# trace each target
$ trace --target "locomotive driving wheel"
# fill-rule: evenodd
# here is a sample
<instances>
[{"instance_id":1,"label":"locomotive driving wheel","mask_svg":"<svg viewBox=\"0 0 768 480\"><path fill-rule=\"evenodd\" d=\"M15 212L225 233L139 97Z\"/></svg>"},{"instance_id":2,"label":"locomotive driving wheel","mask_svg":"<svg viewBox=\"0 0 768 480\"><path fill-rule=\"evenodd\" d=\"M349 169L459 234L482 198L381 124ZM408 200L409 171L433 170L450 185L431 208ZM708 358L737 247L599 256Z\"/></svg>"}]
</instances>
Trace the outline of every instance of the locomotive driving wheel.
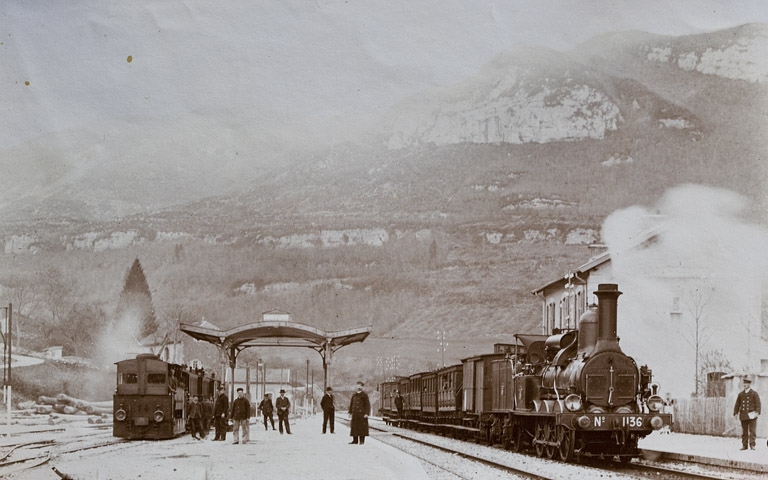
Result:
<instances>
[{"instance_id":1,"label":"locomotive driving wheel","mask_svg":"<svg viewBox=\"0 0 768 480\"><path fill-rule=\"evenodd\" d=\"M512 428L510 444L510 450L515 453L520 453L523 449L524 429L521 425L517 425Z\"/></svg>"},{"instance_id":2,"label":"locomotive driving wheel","mask_svg":"<svg viewBox=\"0 0 768 480\"><path fill-rule=\"evenodd\" d=\"M557 453L560 460L564 462L570 462L574 456L575 432L563 426L557 426L558 442Z\"/></svg>"},{"instance_id":3,"label":"locomotive driving wheel","mask_svg":"<svg viewBox=\"0 0 768 480\"><path fill-rule=\"evenodd\" d=\"M556 454L557 448L556 444L557 442L557 429L552 421L547 420L544 426L544 438L547 443L545 447L546 458L550 459L554 459Z\"/></svg>"},{"instance_id":4,"label":"locomotive driving wheel","mask_svg":"<svg viewBox=\"0 0 768 480\"><path fill-rule=\"evenodd\" d=\"M536 455L539 457L544 457L545 451L545 443L546 439L544 431L544 423L539 420L536 423L535 427L534 442Z\"/></svg>"}]
</instances>

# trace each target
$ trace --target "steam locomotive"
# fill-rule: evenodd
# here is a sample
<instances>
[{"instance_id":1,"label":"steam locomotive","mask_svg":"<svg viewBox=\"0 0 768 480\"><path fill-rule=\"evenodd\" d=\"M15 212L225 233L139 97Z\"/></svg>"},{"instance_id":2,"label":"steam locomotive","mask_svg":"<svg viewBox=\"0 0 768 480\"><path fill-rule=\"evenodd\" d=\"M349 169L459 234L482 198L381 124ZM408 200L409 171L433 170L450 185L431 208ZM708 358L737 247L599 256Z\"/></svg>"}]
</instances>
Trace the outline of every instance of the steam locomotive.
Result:
<instances>
[{"instance_id":1,"label":"steam locomotive","mask_svg":"<svg viewBox=\"0 0 768 480\"><path fill-rule=\"evenodd\" d=\"M134 359L129 359L117 362L117 380L116 389L113 399L113 436L128 439L168 439L183 434L187 428L187 416L191 397L196 396L201 399L211 398L218 389L219 381L201 369L190 369L186 366L165 362L155 355L141 354Z\"/></svg>"},{"instance_id":2,"label":"steam locomotive","mask_svg":"<svg viewBox=\"0 0 768 480\"><path fill-rule=\"evenodd\" d=\"M652 382L652 373L647 366L638 367L634 359L622 352L617 335L617 306L620 293L616 284L600 284L595 293L599 302L581 316L577 329L550 335L516 334L514 344L495 344L493 352L463 359L462 363L385 382L379 386L381 402L380 414L386 422L405 427L503 445L507 449L518 452L532 448L538 456L567 462L590 456L617 457L624 463L639 455L638 440L671 423L671 415L662 413L663 400L658 394L658 385ZM395 398L399 391L404 401L401 411L396 409Z\"/></svg>"}]
</instances>

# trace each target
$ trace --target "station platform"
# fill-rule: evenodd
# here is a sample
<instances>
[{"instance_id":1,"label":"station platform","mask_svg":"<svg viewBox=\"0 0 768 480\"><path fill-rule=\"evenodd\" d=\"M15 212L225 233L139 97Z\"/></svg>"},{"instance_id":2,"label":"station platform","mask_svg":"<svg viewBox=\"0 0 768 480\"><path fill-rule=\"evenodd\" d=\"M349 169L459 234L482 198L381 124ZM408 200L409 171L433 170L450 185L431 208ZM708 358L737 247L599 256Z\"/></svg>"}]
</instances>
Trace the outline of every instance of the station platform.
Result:
<instances>
[{"instance_id":1,"label":"station platform","mask_svg":"<svg viewBox=\"0 0 768 480\"><path fill-rule=\"evenodd\" d=\"M265 431L262 424L254 423L250 424L250 442L246 445L231 445L232 433L228 432L226 442L212 442L213 445L224 444L227 456L251 450L248 454L252 462L258 458L258 478L301 478L347 480L364 478L368 480L429 480L428 476L418 460L397 449L378 441L372 436L367 437L364 445L350 444L349 427L337 417L335 424L335 434L322 434L322 413L307 417L291 419L291 436L271 429ZM228 472L225 479L241 478Z\"/></svg>"},{"instance_id":2,"label":"station platform","mask_svg":"<svg viewBox=\"0 0 768 480\"><path fill-rule=\"evenodd\" d=\"M659 432L655 432L639 441L639 447L643 452L644 459L655 460L661 459L685 461L768 473L768 448L765 438L758 438L755 450L741 450L741 437L722 437L676 433L663 434Z\"/></svg>"},{"instance_id":3,"label":"station platform","mask_svg":"<svg viewBox=\"0 0 768 480\"><path fill-rule=\"evenodd\" d=\"M195 440L188 434L169 440L151 441L134 440L109 448L91 449L63 457L56 455L47 465L6 477L10 480L47 480L52 479L51 466L77 480L135 480L139 478L156 478L166 480L251 480L267 478L274 479L351 480L430 480L418 459L368 436L364 445L350 445L349 427L337 418L335 434L322 434L322 414L300 418L291 418L291 435L280 434L278 430L267 430L252 417L250 424L250 438L246 444L233 444L233 433L228 431L226 441L213 441L213 429L203 440ZM66 445L79 428L72 426L65 432L52 434L58 444Z\"/></svg>"}]
</instances>

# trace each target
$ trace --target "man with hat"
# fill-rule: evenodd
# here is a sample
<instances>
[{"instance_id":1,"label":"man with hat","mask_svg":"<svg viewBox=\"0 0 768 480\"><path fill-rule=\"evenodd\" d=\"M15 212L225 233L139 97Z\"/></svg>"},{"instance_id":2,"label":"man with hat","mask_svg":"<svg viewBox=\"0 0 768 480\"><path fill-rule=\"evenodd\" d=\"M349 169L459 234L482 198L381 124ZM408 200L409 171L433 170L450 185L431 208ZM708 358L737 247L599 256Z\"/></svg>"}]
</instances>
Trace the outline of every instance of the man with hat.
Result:
<instances>
[{"instance_id":1,"label":"man with hat","mask_svg":"<svg viewBox=\"0 0 768 480\"><path fill-rule=\"evenodd\" d=\"M734 408L733 416L738 414L742 427L742 446L741 450L746 450L748 446L754 451L756 443L756 432L757 418L761 411L761 404L759 396L751 387L752 382L750 378L746 377L743 380L743 391L738 394Z\"/></svg>"},{"instance_id":2,"label":"man with hat","mask_svg":"<svg viewBox=\"0 0 768 480\"><path fill-rule=\"evenodd\" d=\"M237 388L237 398L233 401L230 416L233 421L233 430L234 444L246 444L249 440L249 419L251 415L251 406L249 401L244 395L243 388ZM240 435L240 430L242 430L242 438Z\"/></svg>"},{"instance_id":3,"label":"man with hat","mask_svg":"<svg viewBox=\"0 0 768 480\"><path fill-rule=\"evenodd\" d=\"M356 392L352 395L350 403L349 412L351 416L350 429L350 434L353 439L349 444L364 444L365 438L368 434L369 428L368 423L368 419L371 409L368 395L363 390L364 382L358 381L356 385Z\"/></svg>"},{"instance_id":4,"label":"man with hat","mask_svg":"<svg viewBox=\"0 0 768 480\"><path fill-rule=\"evenodd\" d=\"M274 410L273 405L271 398L271 393L266 393L263 400L259 403L258 410L262 412L265 430L268 430L268 419L270 423L271 421L272 430L276 430L274 425L273 410Z\"/></svg>"},{"instance_id":5,"label":"man with hat","mask_svg":"<svg viewBox=\"0 0 768 480\"><path fill-rule=\"evenodd\" d=\"M288 417L290 410L290 403L289 399L285 397L285 390L281 388L280 392L280 396L275 400L275 406L277 410L278 418L278 427L281 435L283 432L283 425L285 425L285 431L287 434L291 434L289 422Z\"/></svg>"},{"instance_id":6,"label":"man with hat","mask_svg":"<svg viewBox=\"0 0 768 480\"><path fill-rule=\"evenodd\" d=\"M227 423L227 415L229 408L229 402L225 386L221 385L219 388L218 395L215 401L213 413L214 420L215 434L214 441L226 441Z\"/></svg>"},{"instance_id":7,"label":"man with hat","mask_svg":"<svg viewBox=\"0 0 768 480\"><path fill-rule=\"evenodd\" d=\"M334 435L335 411L334 398L332 392L332 387L328 386L326 392L321 400L321 407L323 411L323 420L322 433L325 434L327 425L330 422L330 433Z\"/></svg>"}]
</instances>

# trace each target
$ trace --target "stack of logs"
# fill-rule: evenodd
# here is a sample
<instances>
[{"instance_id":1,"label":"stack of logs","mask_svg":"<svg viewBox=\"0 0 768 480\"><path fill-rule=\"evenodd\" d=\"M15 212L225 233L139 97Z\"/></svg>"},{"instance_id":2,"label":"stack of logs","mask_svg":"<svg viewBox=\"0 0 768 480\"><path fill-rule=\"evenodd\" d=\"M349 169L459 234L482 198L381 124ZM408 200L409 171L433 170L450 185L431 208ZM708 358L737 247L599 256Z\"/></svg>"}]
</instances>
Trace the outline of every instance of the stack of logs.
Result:
<instances>
[{"instance_id":1,"label":"stack of logs","mask_svg":"<svg viewBox=\"0 0 768 480\"><path fill-rule=\"evenodd\" d=\"M54 413L65 414L87 414L92 415L111 414L113 409L112 400L100 402L91 402L74 398L64 394L59 394L55 397L40 396L37 400L37 404L34 407L34 412L38 414L50 414Z\"/></svg>"}]
</instances>

